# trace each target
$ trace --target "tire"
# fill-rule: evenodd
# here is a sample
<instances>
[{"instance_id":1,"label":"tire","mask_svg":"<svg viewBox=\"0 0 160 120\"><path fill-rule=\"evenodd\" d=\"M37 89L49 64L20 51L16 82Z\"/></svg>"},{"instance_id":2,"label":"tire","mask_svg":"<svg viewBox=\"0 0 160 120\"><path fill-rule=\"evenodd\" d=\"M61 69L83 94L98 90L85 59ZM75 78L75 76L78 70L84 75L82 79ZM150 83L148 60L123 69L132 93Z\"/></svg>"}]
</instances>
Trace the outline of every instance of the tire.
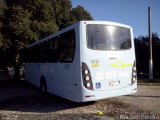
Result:
<instances>
[{"instance_id":1,"label":"tire","mask_svg":"<svg viewBox=\"0 0 160 120\"><path fill-rule=\"evenodd\" d=\"M47 94L48 93L47 90L47 86L45 78L42 76L40 80L40 88L43 93L43 94Z\"/></svg>"}]
</instances>

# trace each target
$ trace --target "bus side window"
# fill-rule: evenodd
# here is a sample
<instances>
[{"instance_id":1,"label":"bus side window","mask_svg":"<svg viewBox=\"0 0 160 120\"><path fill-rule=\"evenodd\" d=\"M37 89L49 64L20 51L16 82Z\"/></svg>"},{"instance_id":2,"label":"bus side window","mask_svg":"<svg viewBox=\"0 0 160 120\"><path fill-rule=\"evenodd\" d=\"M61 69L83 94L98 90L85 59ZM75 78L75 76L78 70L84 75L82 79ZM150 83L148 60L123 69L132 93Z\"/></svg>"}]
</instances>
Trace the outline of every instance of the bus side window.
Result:
<instances>
[{"instance_id":1,"label":"bus side window","mask_svg":"<svg viewBox=\"0 0 160 120\"><path fill-rule=\"evenodd\" d=\"M54 63L58 62L58 57L57 44L57 39L55 38L53 38L49 40L48 43L47 48L48 46L48 50L46 54L47 54L47 58L48 62L54 62Z\"/></svg>"},{"instance_id":2,"label":"bus side window","mask_svg":"<svg viewBox=\"0 0 160 120\"><path fill-rule=\"evenodd\" d=\"M73 61L74 56L75 52L75 32L76 31L72 30L68 32L65 37L66 38L65 45L65 50L66 48L65 53L65 62L69 63Z\"/></svg>"},{"instance_id":3,"label":"bus side window","mask_svg":"<svg viewBox=\"0 0 160 120\"><path fill-rule=\"evenodd\" d=\"M31 57L33 57L32 61L35 62L39 62L39 44L38 44L34 46L33 49L33 56Z\"/></svg>"},{"instance_id":4,"label":"bus side window","mask_svg":"<svg viewBox=\"0 0 160 120\"><path fill-rule=\"evenodd\" d=\"M75 31L73 30L71 30L65 33L61 34L58 42L59 56L59 62L66 63L71 63L73 60L75 52Z\"/></svg>"},{"instance_id":5,"label":"bus side window","mask_svg":"<svg viewBox=\"0 0 160 120\"><path fill-rule=\"evenodd\" d=\"M65 51L64 40L63 33L58 39L58 48L59 58L59 62L62 62L63 63L65 59Z\"/></svg>"},{"instance_id":6,"label":"bus side window","mask_svg":"<svg viewBox=\"0 0 160 120\"><path fill-rule=\"evenodd\" d=\"M47 57L46 53L47 49L47 41L40 43L40 56L39 54L40 58L39 57L40 61L38 62L43 62L41 63L46 62L47 62Z\"/></svg>"},{"instance_id":7,"label":"bus side window","mask_svg":"<svg viewBox=\"0 0 160 120\"><path fill-rule=\"evenodd\" d=\"M27 51L29 50L26 49L22 49L20 55L21 61L25 63L29 62L27 60L28 56Z\"/></svg>"},{"instance_id":8,"label":"bus side window","mask_svg":"<svg viewBox=\"0 0 160 120\"><path fill-rule=\"evenodd\" d=\"M28 49L28 54L27 52L28 56L28 62L31 63L33 62L33 54L34 56L33 52L33 48L32 47Z\"/></svg>"},{"instance_id":9,"label":"bus side window","mask_svg":"<svg viewBox=\"0 0 160 120\"><path fill-rule=\"evenodd\" d=\"M55 38L54 43L54 51L53 56L54 54L54 62L58 62L59 57L58 50L58 38Z\"/></svg>"}]
</instances>

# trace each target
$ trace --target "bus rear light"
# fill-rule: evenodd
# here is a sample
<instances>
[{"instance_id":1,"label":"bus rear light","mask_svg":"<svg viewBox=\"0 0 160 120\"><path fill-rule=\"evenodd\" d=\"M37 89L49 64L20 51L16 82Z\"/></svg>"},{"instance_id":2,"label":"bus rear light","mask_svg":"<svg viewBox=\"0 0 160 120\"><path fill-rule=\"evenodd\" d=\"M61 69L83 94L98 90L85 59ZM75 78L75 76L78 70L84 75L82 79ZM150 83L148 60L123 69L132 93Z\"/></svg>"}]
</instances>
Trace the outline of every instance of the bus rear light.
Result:
<instances>
[{"instance_id":1,"label":"bus rear light","mask_svg":"<svg viewBox=\"0 0 160 120\"><path fill-rule=\"evenodd\" d=\"M87 74L89 73L88 70L84 70L84 74L88 75Z\"/></svg>"},{"instance_id":2,"label":"bus rear light","mask_svg":"<svg viewBox=\"0 0 160 120\"><path fill-rule=\"evenodd\" d=\"M133 67L133 70L136 71L136 67Z\"/></svg>"},{"instance_id":3,"label":"bus rear light","mask_svg":"<svg viewBox=\"0 0 160 120\"><path fill-rule=\"evenodd\" d=\"M89 87L92 85L89 83L87 83L86 86Z\"/></svg>"},{"instance_id":4,"label":"bus rear light","mask_svg":"<svg viewBox=\"0 0 160 120\"><path fill-rule=\"evenodd\" d=\"M89 76L86 76L85 79L87 81L89 81Z\"/></svg>"},{"instance_id":5,"label":"bus rear light","mask_svg":"<svg viewBox=\"0 0 160 120\"><path fill-rule=\"evenodd\" d=\"M133 72L133 76L136 76L136 72Z\"/></svg>"},{"instance_id":6,"label":"bus rear light","mask_svg":"<svg viewBox=\"0 0 160 120\"><path fill-rule=\"evenodd\" d=\"M135 76L133 79L133 82L137 81L136 80Z\"/></svg>"},{"instance_id":7,"label":"bus rear light","mask_svg":"<svg viewBox=\"0 0 160 120\"><path fill-rule=\"evenodd\" d=\"M131 84L134 84L136 82L137 78L136 69L136 65L135 60L132 68L132 77Z\"/></svg>"},{"instance_id":8,"label":"bus rear light","mask_svg":"<svg viewBox=\"0 0 160 120\"><path fill-rule=\"evenodd\" d=\"M90 71L87 65L87 64L82 62L82 71L83 85L84 87L90 90L93 90L93 85Z\"/></svg>"}]
</instances>

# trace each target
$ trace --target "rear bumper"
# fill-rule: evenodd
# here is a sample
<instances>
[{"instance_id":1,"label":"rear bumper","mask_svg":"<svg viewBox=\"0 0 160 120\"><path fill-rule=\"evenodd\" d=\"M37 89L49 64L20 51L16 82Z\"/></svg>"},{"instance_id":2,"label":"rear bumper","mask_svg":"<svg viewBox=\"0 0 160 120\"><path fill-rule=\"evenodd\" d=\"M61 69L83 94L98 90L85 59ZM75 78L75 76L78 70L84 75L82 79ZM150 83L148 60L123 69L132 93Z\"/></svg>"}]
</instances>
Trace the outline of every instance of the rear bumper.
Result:
<instances>
[{"instance_id":1,"label":"rear bumper","mask_svg":"<svg viewBox=\"0 0 160 120\"><path fill-rule=\"evenodd\" d=\"M132 85L124 88L108 91L95 91L95 100L100 100L101 99L113 97L125 95L132 94L137 92L137 87L134 86L136 85Z\"/></svg>"},{"instance_id":2,"label":"rear bumper","mask_svg":"<svg viewBox=\"0 0 160 120\"><path fill-rule=\"evenodd\" d=\"M81 102L94 101L103 99L113 97L125 95L132 94L137 92L137 83L133 83L135 84L122 88L113 90L101 91L91 91L89 90L84 92L86 93L82 94L82 99L80 100Z\"/></svg>"}]
</instances>

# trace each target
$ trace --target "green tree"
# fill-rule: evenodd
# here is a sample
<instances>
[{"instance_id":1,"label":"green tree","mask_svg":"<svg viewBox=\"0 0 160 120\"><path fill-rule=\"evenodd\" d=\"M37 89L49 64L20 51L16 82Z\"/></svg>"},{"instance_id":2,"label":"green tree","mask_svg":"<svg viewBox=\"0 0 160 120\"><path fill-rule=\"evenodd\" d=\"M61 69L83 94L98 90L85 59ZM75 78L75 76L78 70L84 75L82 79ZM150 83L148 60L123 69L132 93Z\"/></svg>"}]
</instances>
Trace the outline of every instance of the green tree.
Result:
<instances>
[{"instance_id":1,"label":"green tree","mask_svg":"<svg viewBox=\"0 0 160 120\"><path fill-rule=\"evenodd\" d=\"M8 7L7 11L5 15L7 19L5 21L5 35L4 32L5 37L5 41L8 41L9 48L7 50L9 54L10 58L10 62L13 66L15 70L15 79L19 78L20 57L19 50L28 45L51 34L52 34L60 29L62 29L67 26L75 22L82 20L91 20L92 18L90 14L81 6L72 9L72 5L70 0L13 0L15 1L6 0L7 2Z\"/></svg>"},{"instance_id":2,"label":"green tree","mask_svg":"<svg viewBox=\"0 0 160 120\"><path fill-rule=\"evenodd\" d=\"M54 14L52 6L50 2L47 2L47 0L31 0L27 1L23 0L17 0L12 4L8 10L7 18L8 18L6 29L6 35L10 41L11 42L10 47L11 54L12 58L12 64L15 70L15 79L18 79L19 77L19 71L20 63L19 59L20 55L19 52L21 48L25 47L25 46L34 42L48 35L53 33L58 30L58 28L55 22Z\"/></svg>"},{"instance_id":3,"label":"green tree","mask_svg":"<svg viewBox=\"0 0 160 120\"><path fill-rule=\"evenodd\" d=\"M55 0L51 2L54 10L55 15L56 23L59 27L59 29L62 29L76 22L83 20L93 20L93 19L89 12L86 10L81 6L80 5L75 8L72 9L72 5L70 0Z\"/></svg>"},{"instance_id":4,"label":"green tree","mask_svg":"<svg viewBox=\"0 0 160 120\"><path fill-rule=\"evenodd\" d=\"M58 29L58 27L56 23L55 17L54 10L50 1L49 3L48 0L30 0L31 2L26 1L28 2L24 5L24 8L28 10L31 14L32 13L31 19L32 23L31 22L32 29L31 27L32 31L34 31L38 36L39 37L35 39L37 40L43 38L57 31Z\"/></svg>"},{"instance_id":5,"label":"green tree","mask_svg":"<svg viewBox=\"0 0 160 120\"><path fill-rule=\"evenodd\" d=\"M10 51L9 53L11 57L11 59L10 64L14 67L15 73L15 79L18 79L19 77L19 70L20 64L19 57L19 50L24 46L27 41L27 44L29 39L30 41L30 33L32 36L32 31L30 29L30 22L29 17L31 16L30 13L29 13L20 6L12 5L8 10L7 16L6 17L8 18L6 24L6 31L5 36L9 39L10 43L8 51Z\"/></svg>"},{"instance_id":6,"label":"green tree","mask_svg":"<svg viewBox=\"0 0 160 120\"><path fill-rule=\"evenodd\" d=\"M1 30L3 26L4 12L6 9L6 4L4 0L0 0L0 30Z\"/></svg>"},{"instance_id":7,"label":"green tree","mask_svg":"<svg viewBox=\"0 0 160 120\"><path fill-rule=\"evenodd\" d=\"M79 21L84 20L93 20L93 19L89 12L83 8L83 7L79 5L79 7L78 5L75 9L74 7L70 13L70 20L71 24L72 24Z\"/></svg>"},{"instance_id":8,"label":"green tree","mask_svg":"<svg viewBox=\"0 0 160 120\"><path fill-rule=\"evenodd\" d=\"M7 7L5 1L4 0L0 0L0 47L2 50L4 46L5 48L4 44L5 46L5 40L3 34L3 30L5 18L4 13Z\"/></svg>"},{"instance_id":9,"label":"green tree","mask_svg":"<svg viewBox=\"0 0 160 120\"><path fill-rule=\"evenodd\" d=\"M12 25L15 26L17 25L17 27L14 31L16 31L18 30L18 32L17 32L19 37L23 37L19 39L22 39L28 41L27 45L45 37L52 33L53 33L58 30L58 26L56 24L55 18L54 11L50 2L47 1L49 0L16 0L14 4L10 7L13 8L10 10L11 14L11 18L12 18L17 22L12 22L16 25ZM21 28L18 28L19 27L19 23L24 23L23 24L21 24ZM15 15L13 16L14 13L18 13L15 18ZM19 31L20 29L22 31ZM25 34L23 32L24 30ZM13 21L12 19L11 21ZM15 12L16 11L18 12Z\"/></svg>"},{"instance_id":10,"label":"green tree","mask_svg":"<svg viewBox=\"0 0 160 120\"><path fill-rule=\"evenodd\" d=\"M6 49L8 48L9 42L6 38L5 40L4 31L6 18L5 15L7 8L6 4L4 0L0 0L0 67L5 67L6 63L7 65L8 59L7 60L8 55Z\"/></svg>"},{"instance_id":11,"label":"green tree","mask_svg":"<svg viewBox=\"0 0 160 120\"><path fill-rule=\"evenodd\" d=\"M70 0L52 0L52 4L54 11L55 15L56 23L59 27L59 29L62 29L71 24L68 22L70 17L70 13L72 8L72 5Z\"/></svg>"}]
</instances>

